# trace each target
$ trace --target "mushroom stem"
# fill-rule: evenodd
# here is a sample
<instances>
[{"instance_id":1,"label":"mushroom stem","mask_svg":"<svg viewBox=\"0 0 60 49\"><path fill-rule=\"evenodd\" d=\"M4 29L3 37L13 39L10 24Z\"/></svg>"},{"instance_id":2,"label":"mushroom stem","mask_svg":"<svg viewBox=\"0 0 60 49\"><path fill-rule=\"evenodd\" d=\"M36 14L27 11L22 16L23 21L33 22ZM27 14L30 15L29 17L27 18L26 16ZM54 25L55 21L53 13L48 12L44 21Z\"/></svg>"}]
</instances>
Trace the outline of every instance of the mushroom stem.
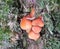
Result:
<instances>
[{"instance_id":1,"label":"mushroom stem","mask_svg":"<svg viewBox=\"0 0 60 49\"><path fill-rule=\"evenodd\" d=\"M30 18L26 18L26 19L33 20L36 18L34 17Z\"/></svg>"}]
</instances>

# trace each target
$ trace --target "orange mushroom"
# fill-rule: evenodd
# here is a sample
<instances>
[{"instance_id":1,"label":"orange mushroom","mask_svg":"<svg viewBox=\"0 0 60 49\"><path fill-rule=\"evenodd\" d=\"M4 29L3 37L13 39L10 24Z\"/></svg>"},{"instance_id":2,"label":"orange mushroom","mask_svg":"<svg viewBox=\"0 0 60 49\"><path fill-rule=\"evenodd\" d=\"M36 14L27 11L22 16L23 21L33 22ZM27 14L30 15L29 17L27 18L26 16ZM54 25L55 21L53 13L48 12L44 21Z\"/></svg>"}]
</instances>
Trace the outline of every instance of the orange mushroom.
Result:
<instances>
[{"instance_id":1,"label":"orange mushroom","mask_svg":"<svg viewBox=\"0 0 60 49\"><path fill-rule=\"evenodd\" d=\"M35 8L32 7L31 9L30 16L33 17L35 13Z\"/></svg>"},{"instance_id":2,"label":"orange mushroom","mask_svg":"<svg viewBox=\"0 0 60 49\"><path fill-rule=\"evenodd\" d=\"M23 17L20 23L20 27L24 30L30 30L32 26L32 22L29 20L25 18L27 17Z\"/></svg>"},{"instance_id":3,"label":"orange mushroom","mask_svg":"<svg viewBox=\"0 0 60 49\"><path fill-rule=\"evenodd\" d=\"M27 18L25 19L31 20L35 19L34 14L35 14L35 10L32 6L31 11L28 15L24 16Z\"/></svg>"},{"instance_id":4,"label":"orange mushroom","mask_svg":"<svg viewBox=\"0 0 60 49\"><path fill-rule=\"evenodd\" d=\"M35 40L35 41L39 39L40 35L41 34L36 34L31 30L28 34L28 38Z\"/></svg>"},{"instance_id":5,"label":"orange mushroom","mask_svg":"<svg viewBox=\"0 0 60 49\"><path fill-rule=\"evenodd\" d=\"M35 33L37 33L41 32L42 28L38 26L33 26L32 29Z\"/></svg>"},{"instance_id":6,"label":"orange mushroom","mask_svg":"<svg viewBox=\"0 0 60 49\"><path fill-rule=\"evenodd\" d=\"M32 23L33 26L38 26L43 27L44 26L44 22L39 18L38 18L32 21Z\"/></svg>"}]
</instances>

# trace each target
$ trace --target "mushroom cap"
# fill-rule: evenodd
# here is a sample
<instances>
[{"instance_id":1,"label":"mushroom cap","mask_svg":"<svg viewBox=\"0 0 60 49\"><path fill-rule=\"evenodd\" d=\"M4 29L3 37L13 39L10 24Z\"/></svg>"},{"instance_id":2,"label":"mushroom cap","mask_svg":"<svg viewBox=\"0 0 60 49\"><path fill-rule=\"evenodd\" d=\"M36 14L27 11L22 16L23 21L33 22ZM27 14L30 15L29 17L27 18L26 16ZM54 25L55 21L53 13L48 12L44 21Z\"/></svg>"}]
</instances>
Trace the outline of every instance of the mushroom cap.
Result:
<instances>
[{"instance_id":1,"label":"mushroom cap","mask_svg":"<svg viewBox=\"0 0 60 49\"><path fill-rule=\"evenodd\" d=\"M28 34L28 38L35 40L35 41L39 39L40 35L41 34L36 34L31 30Z\"/></svg>"},{"instance_id":2,"label":"mushroom cap","mask_svg":"<svg viewBox=\"0 0 60 49\"><path fill-rule=\"evenodd\" d=\"M30 30L32 26L32 22L29 20L25 18L27 17L23 17L21 20L20 25L21 29L26 30Z\"/></svg>"},{"instance_id":3,"label":"mushroom cap","mask_svg":"<svg viewBox=\"0 0 60 49\"><path fill-rule=\"evenodd\" d=\"M41 27L37 26L33 26L32 29L35 33L40 33L42 29Z\"/></svg>"},{"instance_id":4,"label":"mushroom cap","mask_svg":"<svg viewBox=\"0 0 60 49\"><path fill-rule=\"evenodd\" d=\"M32 22L33 27L34 26L38 26L43 27L44 25L44 23L40 18L36 18L38 19L34 19Z\"/></svg>"}]
</instances>

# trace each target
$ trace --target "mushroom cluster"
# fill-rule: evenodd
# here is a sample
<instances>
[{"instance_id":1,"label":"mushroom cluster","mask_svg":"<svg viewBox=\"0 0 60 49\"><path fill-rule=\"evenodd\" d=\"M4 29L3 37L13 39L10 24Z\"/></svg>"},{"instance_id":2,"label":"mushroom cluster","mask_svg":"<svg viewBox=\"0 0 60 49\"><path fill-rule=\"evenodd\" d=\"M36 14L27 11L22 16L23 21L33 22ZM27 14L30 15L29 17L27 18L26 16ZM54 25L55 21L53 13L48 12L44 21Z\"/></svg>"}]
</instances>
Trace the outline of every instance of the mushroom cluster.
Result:
<instances>
[{"instance_id":1,"label":"mushroom cluster","mask_svg":"<svg viewBox=\"0 0 60 49\"><path fill-rule=\"evenodd\" d=\"M32 18L33 18L35 13L35 9L33 8L31 8L31 11L29 15L25 16L21 19L20 25L21 29L25 30L28 35L29 38L35 40L35 41L40 37L40 33L42 29L43 26L44 28L44 23L42 19L42 16L37 17L39 18L35 18L31 20L29 20ZM31 18L29 19L27 18Z\"/></svg>"}]
</instances>

